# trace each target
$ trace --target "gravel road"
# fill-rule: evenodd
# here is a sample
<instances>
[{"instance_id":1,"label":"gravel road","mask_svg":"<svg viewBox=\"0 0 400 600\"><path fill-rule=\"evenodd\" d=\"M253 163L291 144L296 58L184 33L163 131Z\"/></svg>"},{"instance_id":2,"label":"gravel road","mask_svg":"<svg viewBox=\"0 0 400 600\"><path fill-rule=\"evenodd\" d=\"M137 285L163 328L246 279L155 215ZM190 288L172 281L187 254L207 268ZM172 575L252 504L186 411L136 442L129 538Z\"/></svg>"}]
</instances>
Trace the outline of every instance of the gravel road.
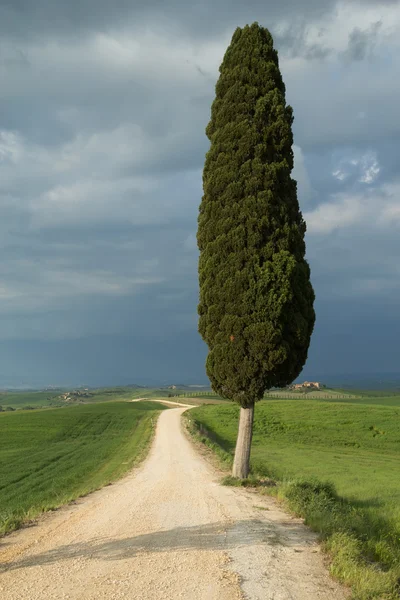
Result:
<instances>
[{"instance_id":1,"label":"gravel road","mask_svg":"<svg viewBox=\"0 0 400 600\"><path fill-rule=\"evenodd\" d=\"M160 416L152 450L142 466L120 481L60 510L40 518L37 523L0 540L0 597L4 600L50 600L54 599L105 600L236 600L244 598L252 600L340 600L348 595L328 575L314 535L296 519L290 517L277 508L274 502L246 490L224 487L218 484L218 475L193 446L181 429L181 414L187 408L176 408L162 412Z\"/></svg>"}]
</instances>

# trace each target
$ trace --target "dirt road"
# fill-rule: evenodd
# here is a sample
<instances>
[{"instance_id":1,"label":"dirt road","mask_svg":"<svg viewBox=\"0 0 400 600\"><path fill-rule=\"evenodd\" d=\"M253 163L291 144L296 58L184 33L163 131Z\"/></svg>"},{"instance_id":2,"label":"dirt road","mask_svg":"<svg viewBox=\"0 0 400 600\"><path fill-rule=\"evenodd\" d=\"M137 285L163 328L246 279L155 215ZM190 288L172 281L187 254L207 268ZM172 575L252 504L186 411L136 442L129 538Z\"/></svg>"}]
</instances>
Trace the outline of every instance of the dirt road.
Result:
<instances>
[{"instance_id":1,"label":"dirt road","mask_svg":"<svg viewBox=\"0 0 400 600\"><path fill-rule=\"evenodd\" d=\"M328 576L314 536L298 521L279 511L271 500L262 499L248 491L220 486L213 470L196 451L181 430L180 417L185 408L177 408L163 412L158 422L156 436L150 455L138 470L122 480L39 520L38 524L15 533L0 541L0 597L4 600L50 600L54 599L105 600L233 600L243 598L254 600L338 600L345 597L343 592Z\"/></svg>"}]
</instances>

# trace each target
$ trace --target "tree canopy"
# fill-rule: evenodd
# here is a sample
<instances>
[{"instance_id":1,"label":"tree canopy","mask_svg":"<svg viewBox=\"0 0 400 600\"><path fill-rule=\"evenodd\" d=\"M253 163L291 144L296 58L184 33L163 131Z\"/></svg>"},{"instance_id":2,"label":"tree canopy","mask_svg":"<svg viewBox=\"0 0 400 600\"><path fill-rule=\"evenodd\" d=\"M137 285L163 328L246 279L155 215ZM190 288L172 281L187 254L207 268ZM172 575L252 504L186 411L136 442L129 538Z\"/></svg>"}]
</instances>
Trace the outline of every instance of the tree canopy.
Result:
<instances>
[{"instance_id":1,"label":"tree canopy","mask_svg":"<svg viewBox=\"0 0 400 600\"><path fill-rule=\"evenodd\" d=\"M294 162L292 129L293 111L286 103L285 90L272 37L268 30L255 23L236 30L222 62L210 119L206 132L210 142L203 173L203 194L198 222L200 300L199 305L199 330L209 348L206 369L214 390L224 397L237 401L242 407L251 406L262 397L266 389L285 386L299 375L305 363L315 319L313 290L310 280L310 269L305 257L305 225L297 198L297 185L291 176Z\"/></svg>"}]
</instances>

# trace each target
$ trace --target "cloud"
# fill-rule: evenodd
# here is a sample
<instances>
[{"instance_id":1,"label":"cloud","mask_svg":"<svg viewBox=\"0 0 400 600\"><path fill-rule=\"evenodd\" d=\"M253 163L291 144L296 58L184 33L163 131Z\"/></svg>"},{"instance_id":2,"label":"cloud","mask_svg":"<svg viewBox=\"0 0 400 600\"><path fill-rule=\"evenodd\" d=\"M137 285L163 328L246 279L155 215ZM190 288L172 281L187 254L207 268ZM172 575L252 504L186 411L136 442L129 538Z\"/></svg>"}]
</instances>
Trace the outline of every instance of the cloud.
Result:
<instances>
[{"instance_id":1,"label":"cloud","mask_svg":"<svg viewBox=\"0 0 400 600\"><path fill-rule=\"evenodd\" d=\"M285 58L291 59L300 58L307 60L322 60L326 58L333 52L332 48L326 46L322 40L323 36L323 31L319 26L308 22L304 17L295 21L291 20L278 22L273 28L272 31L275 43L279 48L280 54Z\"/></svg>"},{"instance_id":2,"label":"cloud","mask_svg":"<svg viewBox=\"0 0 400 600\"><path fill-rule=\"evenodd\" d=\"M329 318L342 322L341 312L345 311L347 321L353 315L359 319L366 319L370 325L381 321L380 311L384 312L385 318L394 317L400 297L400 272L397 258L399 250L398 235L400 223L400 179L395 181L363 189L356 193L341 193L332 195L328 201L305 214L307 224L308 256L311 266L312 278L317 295L318 311L325 314L329 305ZM335 300L341 304L335 305Z\"/></svg>"},{"instance_id":3,"label":"cloud","mask_svg":"<svg viewBox=\"0 0 400 600\"><path fill-rule=\"evenodd\" d=\"M362 173L360 179L360 183L372 184L376 180L379 175L381 169L379 163L376 158L376 155L372 154L368 154L363 157L361 165Z\"/></svg>"},{"instance_id":4,"label":"cloud","mask_svg":"<svg viewBox=\"0 0 400 600\"><path fill-rule=\"evenodd\" d=\"M313 210L305 213L309 234L325 234L345 228L357 226L357 230L367 235L391 235L393 227L397 227L400 213L400 182L396 181L378 186L372 189L366 189L362 192L354 193L345 192L333 195L328 202L320 204Z\"/></svg>"},{"instance_id":5,"label":"cloud","mask_svg":"<svg viewBox=\"0 0 400 600\"><path fill-rule=\"evenodd\" d=\"M188 235L184 242L184 248L189 252L196 251L197 253L197 242L196 233L193 232Z\"/></svg>"},{"instance_id":6,"label":"cloud","mask_svg":"<svg viewBox=\"0 0 400 600\"><path fill-rule=\"evenodd\" d=\"M292 172L292 178L297 181L298 198L301 206L303 207L308 205L312 199L315 193L312 187L303 152L299 146L295 145L293 146L294 158L294 168Z\"/></svg>"},{"instance_id":7,"label":"cloud","mask_svg":"<svg viewBox=\"0 0 400 600\"><path fill-rule=\"evenodd\" d=\"M351 180L370 185L376 181L381 171L381 167L377 158L376 152L368 151L360 156L351 151L346 150L346 156L339 161L338 165L332 173L332 176L339 181L343 182Z\"/></svg>"},{"instance_id":8,"label":"cloud","mask_svg":"<svg viewBox=\"0 0 400 600\"><path fill-rule=\"evenodd\" d=\"M362 197L350 197L346 195L340 195L333 198L332 201L320 205L312 211L304 214L307 225L307 229L311 234L316 233L330 233L339 228L348 227L357 223L364 214L364 208L365 204Z\"/></svg>"},{"instance_id":9,"label":"cloud","mask_svg":"<svg viewBox=\"0 0 400 600\"><path fill-rule=\"evenodd\" d=\"M167 4L152 0L142 5L124 0L73 0L69 3L48 0L0 2L0 242L2 253L0 268L0 340L60 340L80 338L82 345L90 336L106 334L111 345L122 336L168 344L179 335L184 344L181 361L193 350L192 363L204 358L197 346L197 214L202 194L201 173L209 143L205 135L219 67L235 27L256 20L272 29L278 51L289 103L294 107L294 171L300 204L308 225L307 250L321 315L332 297L344 302L354 297L377 307L386 293L394 305L399 298L397 261L400 217L398 148L400 127L397 115L400 15L397 2L360 1L352 3L327 0L229 2L225 0L194 5L177 1ZM329 305L329 320L338 324L342 309ZM334 344L334 336L326 330L325 342ZM151 351L142 360L151 361Z\"/></svg>"},{"instance_id":10,"label":"cloud","mask_svg":"<svg viewBox=\"0 0 400 600\"><path fill-rule=\"evenodd\" d=\"M382 21L378 21L371 24L367 29L361 30L360 28L356 27L350 32L349 37L348 45L343 54L346 59L351 60L360 61L373 56L375 48L377 44L380 31L382 27Z\"/></svg>"},{"instance_id":11,"label":"cloud","mask_svg":"<svg viewBox=\"0 0 400 600\"><path fill-rule=\"evenodd\" d=\"M347 173L340 168L339 168L334 171L333 170L332 176L339 180L339 181L343 181L348 177L348 173Z\"/></svg>"},{"instance_id":12,"label":"cloud","mask_svg":"<svg viewBox=\"0 0 400 600\"><path fill-rule=\"evenodd\" d=\"M0 18L1 30L16 37L31 36L39 36L51 32L54 36L69 35L81 36L94 30L98 31L128 29L148 29L150 23L155 27L162 28L174 34L178 29L193 37L210 38L225 29L231 30L237 26L256 19L273 19L289 13L319 18L333 10L335 3L331 0L305 0L300 4L294 0L283 0L279 3L270 1L252 0L248 6L237 0L215 0L211 5L203 4L189 5L181 0L174 0L167 5L159 0L149 0L145 3L133 3L126 0L115 0L112 6L104 0L72 0L65 6L63 2L48 0L36 0L34 8L28 0L16 0L11 3L3 1L0 5Z\"/></svg>"}]
</instances>

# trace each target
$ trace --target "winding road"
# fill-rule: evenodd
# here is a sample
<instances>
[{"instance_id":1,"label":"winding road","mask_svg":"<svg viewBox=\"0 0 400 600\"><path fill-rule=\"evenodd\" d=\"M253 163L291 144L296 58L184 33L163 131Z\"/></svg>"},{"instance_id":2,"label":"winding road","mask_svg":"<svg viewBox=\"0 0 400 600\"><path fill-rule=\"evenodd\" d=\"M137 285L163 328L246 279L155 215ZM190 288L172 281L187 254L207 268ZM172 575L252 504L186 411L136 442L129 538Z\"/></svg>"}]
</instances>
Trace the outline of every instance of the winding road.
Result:
<instances>
[{"instance_id":1,"label":"winding road","mask_svg":"<svg viewBox=\"0 0 400 600\"><path fill-rule=\"evenodd\" d=\"M163 411L159 418L154 442L148 457L141 466L123 479L53 513L46 514L34 526L25 528L0 540L0 597L4 600L120 600L239 600L340 600L348 594L329 577L315 537L303 524L280 510L274 501L243 489L224 487L218 483L219 476L195 448L182 430L181 415L188 408L182 407Z\"/></svg>"}]
</instances>

